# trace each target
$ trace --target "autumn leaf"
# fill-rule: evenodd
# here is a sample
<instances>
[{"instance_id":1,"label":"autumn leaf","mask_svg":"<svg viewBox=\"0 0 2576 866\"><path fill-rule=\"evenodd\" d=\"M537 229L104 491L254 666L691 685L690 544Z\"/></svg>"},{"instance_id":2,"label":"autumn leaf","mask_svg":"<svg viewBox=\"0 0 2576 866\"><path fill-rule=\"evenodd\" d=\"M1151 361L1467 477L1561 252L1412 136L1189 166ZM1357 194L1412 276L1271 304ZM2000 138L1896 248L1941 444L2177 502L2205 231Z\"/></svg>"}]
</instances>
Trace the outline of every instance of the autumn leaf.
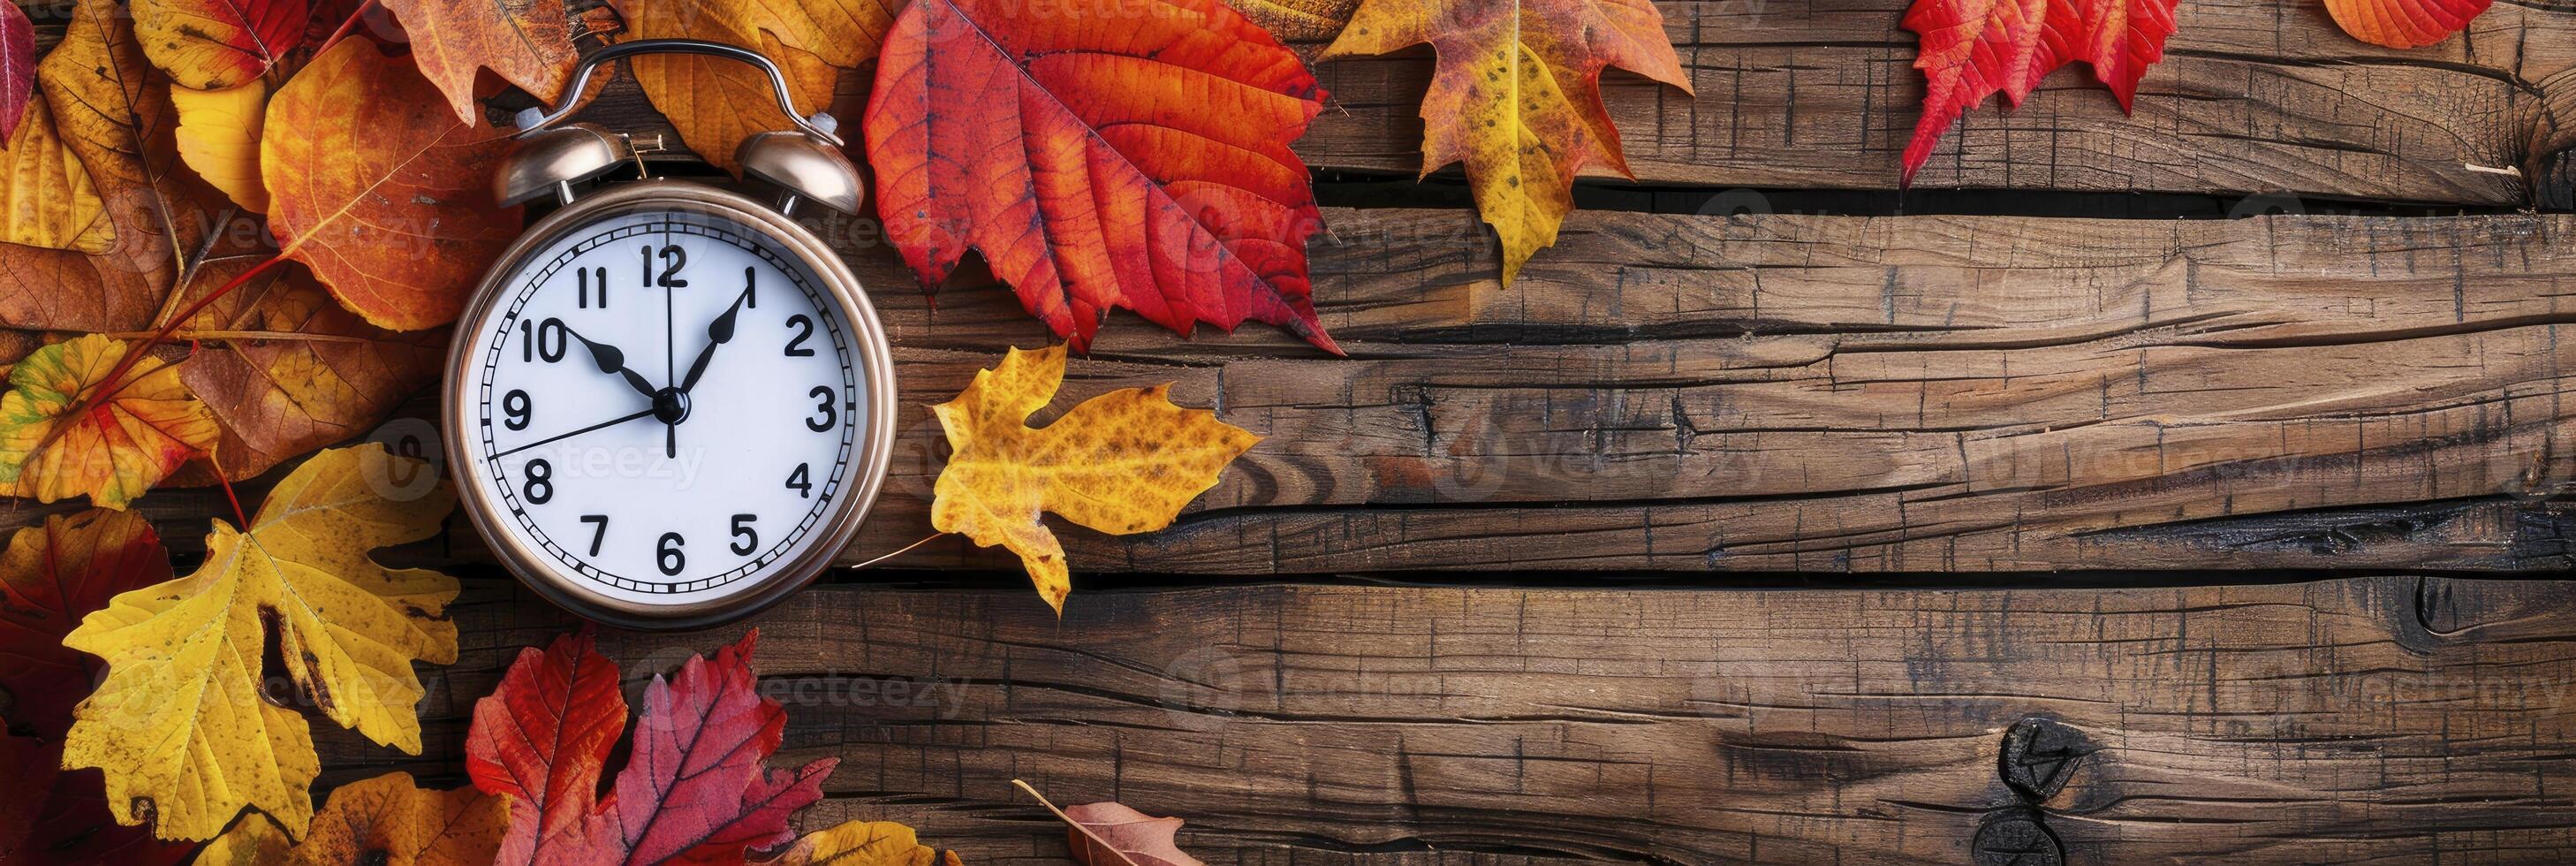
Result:
<instances>
[{"instance_id":1,"label":"autumn leaf","mask_svg":"<svg viewBox=\"0 0 2576 866\"><path fill-rule=\"evenodd\" d=\"M370 325L336 304L302 267L288 263L268 271L215 302L179 327L172 338L206 343L183 367L181 381L205 403L223 430L219 446L224 475L234 481L256 476L281 462L331 444L363 436L393 414L408 398L438 381L447 348L448 331L389 332ZM255 259L238 256L201 265L185 301L191 301L256 265Z\"/></svg>"},{"instance_id":2,"label":"autumn leaf","mask_svg":"<svg viewBox=\"0 0 2576 866\"><path fill-rule=\"evenodd\" d=\"M772 858L753 861L754 866L960 866L960 860L953 851L939 851L919 843L914 830L900 823L884 821L850 821L804 836Z\"/></svg>"},{"instance_id":3,"label":"autumn leaf","mask_svg":"<svg viewBox=\"0 0 2576 866\"><path fill-rule=\"evenodd\" d=\"M268 205L260 171L260 140L271 90L268 81L257 80L236 87L218 90L171 89L170 93L177 116L175 143L182 161L235 203L252 212L266 212Z\"/></svg>"},{"instance_id":4,"label":"autumn leaf","mask_svg":"<svg viewBox=\"0 0 2576 866\"><path fill-rule=\"evenodd\" d=\"M0 148L10 146L21 117L34 94L34 73L37 56L33 23L24 12L13 3L0 8Z\"/></svg>"},{"instance_id":5,"label":"autumn leaf","mask_svg":"<svg viewBox=\"0 0 2576 866\"><path fill-rule=\"evenodd\" d=\"M1067 844L1073 859L1083 866L1206 866L1203 862L1179 850L1174 836L1185 821L1176 817L1152 817L1116 802L1086 804L1061 809L1024 781L1013 778L1012 784L1030 795L1067 826Z\"/></svg>"},{"instance_id":6,"label":"autumn leaf","mask_svg":"<svg viewBox=\"0 0 2576 866\"><path fill-rule=\"evenodd\" d=\"M178 87L197 90L217 90L237 87L255 81L280 64L303 42L309 13L307 0L132 0L133 29L151 63L169 74Z\"/></svg>"},{"instance_id":7,"label":"autumn leaf","mask_svg":"<svg viewBox=\"0 0 2576 866\"><path fill-rule=\"evenodd\" d=\"M509 831L499 848L497 863L534 863L541 839L560 846L565 833L578 834L597 803L595 794L602 768L624 725L628 708L620 691L618 667L595 651L593 637L586 632L559 636L545 649L523 648L495 691L475 704L466 752L468 772L479 789L509 798Z\"/></svg>"},{"instance_id":8,"label":"autumn leaf","mask_svg":"<svg viewBox=\"0 0 2576 866\"><path fill-rule=\"evenodd\" d=\"M820 112L832 102L838 72L874 57L895 16L890 7L900 0L842 0L830 3L749 3L732 0L613 0L633 38L692 38L758 48L781 67L800 111ZM706 161L729 170L736 169L735 146L751 134L789 128L791 123L777 108L768 77L755 68L731 60L693 55L656 55L630 60L632 73L650 101L677 129L682 139Z\"/></svg>"},{"instance_id":9,"label":"autumn leaf","mask_svg":"<svg viewBox=\"0 0 2576 866\"><path fill-rule=\"evenodd\" d=\"M1321 225L1305 167L1288 148L1320 109L1320 89L1298 58L1235 11L1212 0L1072 0L1035 6L1008 0L916 0L903 10L885 44L865 120L865 142L888 235L927 286L945 281L969 248L977 249L1029 310L1078 349L1085 349L1111 308L1125 308L1186 336L1198 321L1230 331L1248 319L1280 325L1323 349L1340 352L1313 310L1305 243Z\"/></svg>"},{"instance_id":10,"label":"autumn leaf","mask_svg":"<svg viewBox=\"0 0 2576 866\"><path fill-rule=\"evenodd\" d=\"M348 39L313 60L273 96L265 121L267 128L297 130L295 135L266 135L261 140L261 173L269 195L269 216L286 256L308 264L336 299L372 324L392 330L417 330L452 321L485 267L518 232L517 209L496 207L488 187L498 159L509 151L509 138L487 127L458 122L436 90L415 72L409 59L383 56L367 39Z\"/></svg>"},{"instance_id":11,"label":"autumn leaf","mask_svg":"<svg viewBox=\"0 0 2576 866\"><path fill-rule=\"evenodd\" d=\"M338 787L314 817L304 841L296 843L265 815L246 814L235 826L210 842L197 862L218 866L293 863L303 866L399 866L490 863L507 820L504 800L470 788L439 790L421 789L409 773L394 772Z\"/></svg>"},{"instance_id":12,"label":"autumn leaf","mask_svg":"<svg viewBox=\"0 0 2576 866\"><path fill-rule=\"evenodd\" d=\"M2387 47L2405 49L2427 46L2446 40L2488 9L2493 0L2326 0L2326 8L2331 16L2346 33L2364 42Z\"/></svg>"},{"instance_id":13,"label":"autumn leaf","mask_svg":"<svg viewBox=\"0 0 2576 866\"><path fill-rule=\"evenodd\" d=\"M452 663L457 629L441 613L458 588L453 579L433 571L387 569L371 560L369 550L434 536L454 501L443 484L413 498L395 500L379 492L423 465L371 445L322 451L278 483L245 533L217 519L202 566L189 576L119 595L66 638L65 645L104 658L110 671L94 695L80 706L66 745L65 766L102 768L115 815L125 823L152 820L163 839L202 839L216 834L243 806L255 806L299 834L313 815L308 790L319 766L304 718L260 695L260 664L272 629L288 676L321 714L376 741L418 755L421 733L414 707L423 692L411 662Z\"/></svg>"},{"instance_id":14,"label":"autumn leaf","mask_svg":"<svg viewBox=\"0 0 2576 866\"><path fill-rule=\"evenodd\" d=\"M78 157L60 135L48 102L38 99L25 105L17 137L0 157L0 242L90 254L107 252L116 234L106 217L105 205Z\"/></svg>"},{"instance_id":15,"label":"autumn leaf","mask_svg":"<svg viewBox=\"0 0 2576 866\"><path fill-rule=\"evenodd\" d=\"M72 332L122 332L148 328L175 280L181 255L197 246L204 223L201 190L179 172L171 132L174 117L163 76L152 75L130 28L131 18L112 0L83 0L74 6L62 40L38 65L37 80L62 142L78 160L105 207L111 241L101 254L0 245L0 326L32 330Z\"/></svg>"},{"instance_id":16,"label":"autumn leaf","mask_svg":"<svg viewBox=\"0 0 2576 866\"><path fill-rule=\"evenodd\" d=\"M1307 41L1331 38L1344 28L1359 0L1227 0L1228 4L1282 41Z\"/></svg>"},{"instance_id":17,"label":"autumn leaf","mask_svg":"<svg viewBox=\"0 0 2576 866\"><path fill-rule=\"evenodd\" d=\"M583 863L739 860L745 849L770 847L790 839L788 815L821 797L820 785L838 759L822 758L793 771L763 768L783 737L784 707L760 695L748 663L758 635L756 630L709 659L693 655L668 682L658 674L645 689L630 756L608 799L585 805L597 782L596 710L556 713L542 709L594 687L581 684L595 677L616 678L615 668L593 654L587 638L555 641L544 654L522 652L493 694L478 702L468 737L469 772L485 793L558 791L541 807L511 809L512 826L500 862ZM554 753L504 742L525 733L554 740ZM551 813L579 804L587 806L577 822ZM542 773L543 783L532 786L524 772Z\"/></svg>"},{"instance_id":18,"label":"autumn leaf","mask_svg":"<svg viewBox=\"0 0 2576 866\"><path fill-rule=\"evenodd\" d=\"M95 509L68 515L49 515L38 525L17 530L0 556L0 657L11 661L0 669L0 689L9 695L5 735L0 740L0 823L0 863L63 862L170 863L185 856L186 848L157 844L146 830L116 826L95 772L59 773L62 737L72 723L74 706L91 691L93 659L59 644L86 613L105 607L113 594L167 580L171 574L167 553L145 519L131 512Z\"/></svg>"},{"instance_id":19,"label":"autumn leaf","mask_svg":"<svg viewBox=\"0 0 2576 866\"><path fill-rule=\"evenodd\" d=\"M1261 438L1217 419L1212 411L1179 408L1168 400L1169 385L1113 391L1084 401L1043 429L1031 429L1025 420L1053 399L1065 372L1066 348L1058 346L1034 351L1012 349L995 369L981 371L953 401L932 407L954 452L936 482L932 517L935 530L962 533L981 546L1001 545L1018 554L1041 595L1059 614L1070 589L1068 568L1058 539L1038 518L1048 510L1078 525L1117 535L1168 527L1183 506L1215 484L1224 467Z\"/></svg>"},{"instance_id":20,"label":"autumn leaf","mask_svg":"<svg viewBox=\"0 0 2576 866\"><path fill-rule=\"evenodd\" d=\"M1422 175L1454 162L1463 162L1482 217L1497 232L1503 251L1502 280L1508 285L1537 250L1553 244L1565 215L1572 209L1572 182L1591 161L1630 177L1618 133L1602 103L1598 84L1604 69L1614 65L1689 92L1692 88L1664 31L1661 13L1647 0L1364 0L1323 58L1384 54L1423 43L1433 45L1438 64L1419 113L1425 122Z\"/></svg>"},{"instance_id":21,"label":"autumn leaf","mask_svg":"<svg viewBox=\"0 0 2576 866\"><path fill-rule=\"evenodd\" d=\"M39 349L12 368L9 392L0 396L0 494L33 497L44 503L86 494L98 506L119 510L191 458L212 450L220 433L204 405L186 393L178 367L149 356L133 364L114 393L104 393L108 376L126 356L128 344L96 335L86 336ZM92 407L76 416L65 414L83 403Z\"/></svg>"},{"instance_id":22,"label":"autumn leaf","mask_svg":"<svg viewBox=\"0 0 2576 866\"><path fill-rule=\"evenodd\" d=\"M478 864L491 862L509 815L502 800L469 787L445 791L419 789L408 773L394 772L337 788L312 823L310 832L294 852L298 864L326 864L406 866L413 864Z\"/></svg>"},{"instance_id":23,"label":"autumn leaf","mask_svg":"<svg viewBox=\"0 0 2576 866\"><path fill-rule=\"evenodd\" d=\"M458 121L471 126L480 119L474 91L477 69L487 68L541 100L552 102L565 87L577 56L563 0L512 0L508 2L457 2L453 0L381 0L394 13L409 36L412 57L422 74L444 94Z\"/></svg>"},{"instance_id":24,"label":"autumn leaf","mask_svg":"<svg viewBox=\"0 0 2576 866\"><path fill-rule=\"evenodd\" d=\"M295 842L269 818L259 812L243 815L233 827L205 844L194 862L194 866L271 866L289 861L293 857Z\"/></svg>"},{"instance_id":25,"label":"autumn leaf","mask_svg":"<svg viewBox=\"0 0 2576 866\"><path fill-rule=\"evenodd\" d=\"M148 521L131 512L94 509L69 515L49 515L38 525L17 530L0 556L0 657L10 660L0 671L0 686L10 697L7 710L10 723L43 738L60 738L72 724L74 707L90 692L94 677L93 658L60 644L88 613L106 607L111 596L171 579L168 555Z\"/></svg>"},{"instance_id":26,"label":"autumn leaf","mask_svg":"<svg viewBox=\"0 0 2576 866\"><path fill-rule=\"evenodd\" d=\"M1907 185L1958 116L2000 90L2017 107L2051 71L2074 61L2088 62L2096 79L2111 89L2123 111L2128 111L2147 68L2162 59L2164 40L2174 32L2175 0L2073 0L2067 3L2036 0L1915 0L1902 25L1921 36L1916 66L1929 79L1924 110L1902 158L1902 184Z\"/></svg>"}]
</instances>

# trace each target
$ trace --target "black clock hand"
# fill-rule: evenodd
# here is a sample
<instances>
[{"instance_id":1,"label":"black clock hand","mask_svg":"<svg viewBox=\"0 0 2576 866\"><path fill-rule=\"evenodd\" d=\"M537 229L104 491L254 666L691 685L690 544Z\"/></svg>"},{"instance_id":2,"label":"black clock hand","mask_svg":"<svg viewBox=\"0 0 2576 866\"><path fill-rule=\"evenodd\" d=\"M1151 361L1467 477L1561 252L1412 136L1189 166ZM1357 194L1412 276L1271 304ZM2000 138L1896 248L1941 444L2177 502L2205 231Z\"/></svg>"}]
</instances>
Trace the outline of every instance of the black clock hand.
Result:
<instances>
[{"instance_id":1,"label":"black clock hand","mask_svg":"<svg viewBox=\"0 0 2576 866\"><path fill-rule=\"evenodd\" d=\"M653 415L653 409L645 410L578 429L512 448L494 455L495 459L569 438Z\"/></svg>"},{"instance_id":2,"label":"black clock hand","mask_svg":"<svg viewBox=\"0 0 2576 866\"><path fill-rule=\"evenodd\" d=\"M626 367L622 351L613 346L594 341L565 325L565 332L584 345L601 372L619 374L631 388L649 398L657 392L642 375Z\"/></svg>"},{"instance_id":3,"label":"black clock hand","mask_svg":"<svg viewBox=\"0 0 2576 866\"><path fill-rule=\"evenodd\" d=\"M725 311L710 323L707 330L709 342L695 359L685 378L681 381L678 387L684 393L689 392L705 373L718 346L727 343L735 334L736 317L745 301L750 297L753 290L754 271L746 267L746 288Z\"/></svg>"}]
</instances>

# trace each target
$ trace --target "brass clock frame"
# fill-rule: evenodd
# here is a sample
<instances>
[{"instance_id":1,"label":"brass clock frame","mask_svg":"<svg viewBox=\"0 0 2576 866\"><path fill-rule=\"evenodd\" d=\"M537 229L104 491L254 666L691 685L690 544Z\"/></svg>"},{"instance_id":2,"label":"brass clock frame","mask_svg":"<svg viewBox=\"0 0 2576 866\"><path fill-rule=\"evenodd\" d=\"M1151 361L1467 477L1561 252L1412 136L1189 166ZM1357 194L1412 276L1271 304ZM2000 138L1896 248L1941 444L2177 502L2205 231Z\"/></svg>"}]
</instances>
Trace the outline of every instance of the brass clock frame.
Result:
<instances>
[{"instance_id":1,"label":"brass clock frame","mask_svg":"<svg viewBox=\"0 0 2576 866\"><path fill-rule=\"evenodd\" d=\"M782 601L821 574L854 537L884 486L895 434L895 386L890 348L882 325L857 278L823 240L771 206L737 192L691 181L656 179L618 184L582 197L540 220L502 254L469 301L450 346L443 388L442 437L461 505L496 557L527 584L556 605L602 623L634 629L672 630L704 627L744 617ZM532 257L576 230L633 213L698 214L736 222L771 238L811 270L848 325L867 417L853 444L851 464L831 509L813 531L820 535L805 551L781 564L751 588L719 598L678 605L650 604L615 598L592 589L597 583L526 543L489 489L493 477L481 460L475 432L480 419L469 391L479 380L479 359L468 357L473 341Z\"/></svg>"}]
</instances>

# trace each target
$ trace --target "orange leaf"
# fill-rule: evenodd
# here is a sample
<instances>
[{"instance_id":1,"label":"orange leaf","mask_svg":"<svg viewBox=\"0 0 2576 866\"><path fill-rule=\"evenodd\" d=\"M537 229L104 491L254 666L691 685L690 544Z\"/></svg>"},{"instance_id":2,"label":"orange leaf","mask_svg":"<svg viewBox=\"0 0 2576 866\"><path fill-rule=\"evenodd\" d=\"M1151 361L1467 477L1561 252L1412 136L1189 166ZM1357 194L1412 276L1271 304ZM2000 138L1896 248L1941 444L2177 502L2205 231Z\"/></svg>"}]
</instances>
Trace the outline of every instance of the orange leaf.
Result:
<instances>
[{"instance_id":1,"label":"orange leaf","mask_svg":"<svg viewBox=\"0 0 2576 866\"><path fill-rule=\"evenodd\" d=\"M1030 429L1025 420L1052 400L1065 373L1066 349L1057 346L1035 351L1012 349L995 369L982 371L953 401L932 407L954 452L936 481L932 520L935 530L963 533L980 546L1001 545L1020 555L1040 594L1059 614L1070 588L1063 550L1051 530L1039 522L1040 511L1051 511L1079 525L1116 535L1150 531L1169 525L1182 507L1215 484L1224 467L1261 438L1217 419L1212 411L1184 409L1168 402L1168 385L1118 390L1086 400L1043 429Z\"/></svg>"},{"instance_id":2,"label":"orange leaf","mask_svg":"<svg viewBox=\"0 0 2576 866\"><path fill-rule=\"evenodd\" d=\"M2491 6L2492 0L2326 0L2326 7L2331 16L2346 33L2364 42L2387 47L2405 49L2431 45L2442 41L2463 29Z\"/></svg>"},{"instance_id":3,"label":"orange leaf","mask_svg":"<svg viewBox=\"0 0 2576 866\"><path fill-rule=\"evenodd\" d=\"M268 73L301 44L305 35L308 4L305 0L133 0L134 29L153 65L163 69L179 87L201 90L227 89L247 84Z\"/></svg>"},{"instance_id":4,"label":"orange leaf","mask_svg":"<svg viewBox=\"0 0 2576 866\"><path fill-rule=\"evenodd\" d=\"M1925 73L1929 84L1921 117L1903 156L1902 184L1908 185L1944 133L1961 114L2000 90L2016 107L2053 69L2083 60L2127 112L2147 68L2162 59L2164 42L2175 30L2173 0L1915 0L1902 25L1920 35L1920 52L1914 66Z\"/></svg>"},{"instance_id":5,"label":"orange leaf","mask_svg":"<svg viewBox=\"0 0 2576 866\"><path fill-rule=\"evenodd\" d=\"M543 101L555 100L566 84L576 57L570 22L562 0L514 0L510 2L459 2L455 0L381 0L397 16L411 40L412 57L422 72L443 94L459 120L472 125L479 117L475 104L476 69L488 68Z\"/></svg>"},{"instance_id":6,"label":"orange leaf","mask_svg":"<svg viewBox=\"0 0 2576 866\"><path fill-rule=\"evenodd\" d=\"M189 459L214 448L220 432L203 404L186 393L177 368L150 356L133 365L116 393L100 396L106 378L128 352L128 345L93 334L37 350L15 366L10 375L12 390L0 398L0 494L35 497L43 503L85 494L98 506L119 510ZM93 408L73 418L63 413L87 401Z\"/></svg>"},{"instance_id":7,"label":"orange leaf","mask_svg":"<svg viewBox=\"0 0 2576 866\"><path fill-rule=\"evenodd\" d=\"M1564 216L1572 209L1571 183L1593 159L1623 175L1629 174L1617 132L1603 106L1597 85L1605 67L1617 66L1688 91L1691 87L1664 32L1661 14L1646 0L1365 0L1324 57L1383 54L1418 44L1432 44L1439 62L1420 112L1425 124L1423 174L1463 160L1483 219L1495 228L1503 248L1502 280L1509 284L1536 250L1553 244Z\"/></svg>"},{"instance_id":8,"label":"orange leaf","mask_svg":"<svg viewBox=\"0 0 2576 866\"><path fill-rule=\"evenodd\" d=\"M759 3L734 0L614 0L634 38L695 38L757 48L781 66L801 112L822 112L832 100L838 71L872 58L893 21L895 0L840 0L828 3ZM632 73L652 104L670 120L690 148L716 166L734 169L736 145L751 133L789 128L788 120L777 110L768 78L756 69L733 61L689 55L637 57L631 64Z\"/></svg>"},{"instance_id":9,"label":"orange leaf","mask_svg":"<svg viewBox=\"0 0 2576 866\"><path fill-rule=\"evenodd\" d=\"M304 268L289 263L276 268L222 298L174 333L173 338L208 343L184 365L181 381L205 403L224 431L217 449L226 478L240 480L255 476L283 461L335 443L365 435L413 395L437 381L445 353L448 331L389 332L373 327L335 303ZM195 296L224 284L258 262L238 257L207 262L194 276Z\"/></svg>"},{"instance_id":10,"label":"orange leaf","mask_svg":"<svg viewBox=\"0 0 2576 866\"><path fill-rule=\"evenodd\" d=\"M497 160L509 150L509 139L488 127L458 122L436 89L418 75L408 59L385 57L366 39L347 39L315 59L272 98L265 126L297 134L263 136L260 167L270 198L270 222L283 243L282 254L307 264L341 303L379 327L402 331L431 327L453 320L483 269L518 232L517 210L496 207L487 188Z\"/></svg>"},{"instance_id":11,"label":"orange leaf","mask_svg":"<svg viewBox=\"0 0 2576 866\"><path fill-rule=\"evenodd\" d=\"M1110 309L1124 307L1186 336L1198 321L1230 330L1250 319L1276 324L1329 351L1340 352L1313 310L1305 244L1321 223L1304 166L1288 148L1320 109L1320 90L1297 57L1232 9L1211 0L1072 0L1035 4L1006 0L915 0L902 13L884 47L865 121L866 146L889 236L927 285L947 279L969 247L979 250L1030 311L1078 349L1086 348Z\"/></svg>"}]
</instances>

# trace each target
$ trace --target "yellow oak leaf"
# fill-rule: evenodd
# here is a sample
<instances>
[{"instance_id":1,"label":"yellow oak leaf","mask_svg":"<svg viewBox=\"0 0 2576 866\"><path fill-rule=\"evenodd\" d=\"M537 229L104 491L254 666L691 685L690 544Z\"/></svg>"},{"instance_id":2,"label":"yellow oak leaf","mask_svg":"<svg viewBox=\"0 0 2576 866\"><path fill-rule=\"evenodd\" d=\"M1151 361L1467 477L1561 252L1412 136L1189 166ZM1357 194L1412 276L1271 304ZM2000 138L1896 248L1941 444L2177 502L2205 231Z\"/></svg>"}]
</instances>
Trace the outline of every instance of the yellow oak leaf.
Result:
<instances>
[{"instance_id":1,"label":"yellow oak leaf","mask_svg":"<svg viewBox=\"0 0 2576 866\"><path fill-rule=\"evenodd\" d=\"M1422 174L1462 160L1483 219L1495 228L1503 249L1503 282L1508 285L1536 250L1554 244L1560 224L1572 207L1571 182L1592 159L1623 175L1629 175L1617 132L1601 101L1597 83L1605 67L1617 66L1690 92L1691 86L1662 27L1662 15L1646 0L1364 0L1323 59L1388 53L1427 42L1437 55L1435 74L1420 111L1426 125Z\"/></svg>"},{"instance_id":2,"label":"yellow oak leaf","mask_svg":"<svg viewBox=\"0 0 2576 866\"><path fill-rule=\"evenodd\" d=\"M85 336L36 350L10 371L11 390L0 397L0 494L33 497L44 503L85 494L98 506L119 510L189 459L213 449L221 432L205 406L185 391L179 368L153 356L141 359L126 372L115 394L99 395L130 348L124 343L98 335ZM88 400L95 403L75 418L65 414Z\"/></svg>"},{"instance_id":3,"label":"yellow oak leaf","mask_svg":"<svg viewBox=\"0 0 2576 866\"><path fill-rule=\"evenodd\" d=\"M1070 590L1069 572L1059 540L1039 519L1048 510L1078 525L1117 535L1168 527L1183 506L1214 485L1226 465L1261 440L1259 436L1216 419L1212 411L1184 409L1168 401L1169 385L1113 391L1084 401L1044 428L1028 428L1026 420L1055 397L1066 368L1066 348L1061 345L1034 351L1012 349L995 369L981 371L953 401L932 407L954 452L936 482L932 516L935 530L963 533L980 546L1002 545L1020 556L1040 594L1059 613Z\"/></svg>"},{"instance_id":4,"label":"yellow oak leaf","mask_svg":"<svg viewBox=\"0 0 2576 866\"><path fill-rule=\"evenodd\" d=\"M260 138L271 88L266 78L221 90L200 90L172 87L169 92L177 113L176 142L179 156L187 166L246 210L264 214L269 201L260 172Z\"/></svg>"},{"instance_id":5,"label":"yellow oak leaf","mask_svg":"<svg viewBox=\"0 0 2576 866\"><path fill-rule=\"evenodd\" d=\"M918 843L914 829L896 822L854 820L805 835L770 859L753 861L752 866L935 866L959 866L960 862L955 852L942 852Z\"/></svg>"},{"instance_id":6,"label":"yellow oak leaf","mask_svg":"<svg viewBox=\"0 0 2576 866\"><path fill-rule=\"evenodd\" d=\"M839 0L829 3L749 3L736 0L613 0L633 38L693 38L758 47L781 67L799 110L808 114L825 110L833 100L837 72L874 57L883 38L893 24L895 0ZM693 55L662 55L635 58L630 69L651 103L671 121L685 143L707 161L729 170L736 168L735 147L753 133L789 128L789 122L776 107L769 79L760 71L734 61Z\"/></svg>"},{"instance_id":7,"label":"yellow oak leaf","mask_svg":"<svg viewBox=\"0 0 2576 866\"><path fill-rule=\"evenodd\" d=\"M63 644L103 658L110 670L94 694L79 707L65 745L64 766L102 768L110 807L122 823L153 821L162 839L202 839L214 835L245 805L267 812L291 833L303 833L314 814L308 789L319 768L305 719L261 695L260 670L269 631L296 691L325 717L381 743L419 754L420 732L415 706L423 692L412 662L451 663L456 655L456 627L442 615L459 585L438 571L386 568L372 561L369 550L434 536L454 501L444 484L425 489L402 482L426 465L370 445L322 451L275 486L246 533L217 519L203 564L191 575L116 596L106 609L90 614Z\"/></svg>"},{"instance_id":8,"label":"yellow oak leaf","mask_svg":"<svg viewBox=\"0 0 2576 866\"><path fill-rule=\"evenodd\" d=\"M0 152L0 242L95 254L107 251L114 236L114 228L106 219L104 202L79 159L60 134L47 99L38 98L27 101L16 132Z\"/></svg>"},{"instance_id":9,"label":"yellow oak leaf","mask_svg":"<svg viewBox=\"0 0 2576 866\"><path fill-rule=\"evenodd\" d=\"M510 0L506 2L457 2L453 0L383 0L383 5L394 13L409 37L413 59L422 75L438 88L463 124L474 125L481 119L475 104L475 81L478 68L487 68L545 102L552 102L565 87L577 56L571 23L562 0Z\"/></svg>"}]
</instances>

